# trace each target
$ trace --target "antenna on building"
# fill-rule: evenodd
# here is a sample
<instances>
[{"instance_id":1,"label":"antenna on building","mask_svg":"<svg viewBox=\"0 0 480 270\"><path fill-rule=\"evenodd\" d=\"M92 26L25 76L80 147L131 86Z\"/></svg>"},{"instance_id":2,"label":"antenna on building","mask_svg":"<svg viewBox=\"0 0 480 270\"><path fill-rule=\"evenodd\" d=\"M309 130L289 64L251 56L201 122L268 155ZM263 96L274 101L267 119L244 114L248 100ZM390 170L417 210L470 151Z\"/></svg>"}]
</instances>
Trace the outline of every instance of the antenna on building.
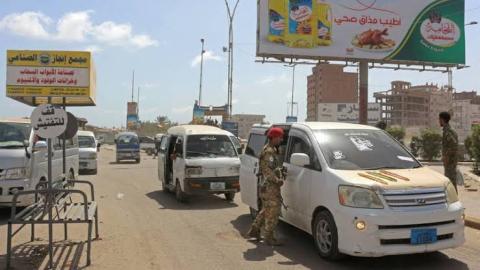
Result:
<instances>
[{"instance_id":1,"label":"antenna on building","mask_svg":"<svg viewBox=\"0 0 480 270\"><path fill-rule=\"evenodd\" d=\"M131 90L132 92L131 101L134 102L134 84L135 76L135 72L133 69L132 78L132 90Z\"/></svg>"}]
</instances>

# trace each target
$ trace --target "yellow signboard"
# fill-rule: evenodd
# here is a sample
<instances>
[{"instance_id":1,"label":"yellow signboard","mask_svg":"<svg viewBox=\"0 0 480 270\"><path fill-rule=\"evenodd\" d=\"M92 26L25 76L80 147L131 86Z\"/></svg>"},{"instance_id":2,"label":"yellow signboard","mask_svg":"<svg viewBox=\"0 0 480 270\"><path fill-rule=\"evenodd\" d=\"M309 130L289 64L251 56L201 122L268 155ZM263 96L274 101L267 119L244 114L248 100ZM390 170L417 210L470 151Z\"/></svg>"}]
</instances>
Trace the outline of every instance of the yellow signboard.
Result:
<instances>
[{"instance_id":1,"label":"yellow signboard","mask_svg":"<svg viewBox=\"0 0 480 270\"><path fill-rule=\"evenodd\" d=\"M42 98L61 100L63 104L84 106L95 105L95 87L96 79L94 67L90 52L62 51L25 51L9 50L7 53L7 69L6 92L7 96L27 104L35 106L41 103L36 102L44 99Z\"/></svg>"}]
</instances>

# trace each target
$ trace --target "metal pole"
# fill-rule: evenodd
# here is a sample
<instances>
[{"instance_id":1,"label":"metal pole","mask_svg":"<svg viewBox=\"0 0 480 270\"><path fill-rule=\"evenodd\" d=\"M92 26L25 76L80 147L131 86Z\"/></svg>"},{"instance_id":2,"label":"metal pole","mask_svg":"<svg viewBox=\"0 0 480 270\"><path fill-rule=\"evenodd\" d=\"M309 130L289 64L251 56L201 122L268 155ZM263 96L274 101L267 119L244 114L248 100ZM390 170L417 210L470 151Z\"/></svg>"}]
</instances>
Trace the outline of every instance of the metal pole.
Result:
<instances>
[{"instance_id":1,"label":"metal pole","mask_svg":"<svg viewBox=\"0 0 480 270\"><path fill-rule=\"evenodd\" d=\"M66 174L66 141L65 136L63 136L62 141L62 151L63 167L63 171L64 177ZM66 110L66 97L63 97L63 109Z\"/></svg>"},{"instance_id":2,"label":"metal pole","mask_svg":"<svg viewBox=\"0 0 480 270\"><path fill-rule=\"evenodd\" d=\"M367 61L360 61L359 66L359 123L364 125L368 124L368 74L369 70Z\"/></svg>"},{"instance_id":3,"label":"metal pole","mask_svg":"<svg viewBox=\"0 0 480 270\"><path fill-rule=\"evenodd\" d=\"M134 102L134 84L135 76L135 72L133 69L132 80L132 94L131 101Z\"/></svg>"},{"instance_id":4,"label":"metal pole","mask_svg":"<svg viewBox=\"0 0 480 270\"><path fill-rule=\"evenodd\" d=\"M202 102L202 90L203 72L203 56L205 52L204 47L204 41L205 41L202 37L201 41L202 45L201 55L200 72L200 77L199 90L199 94L198 105L201 106Z\"/></svg>"},{"instance_id":5,"label":"metal pole","mask_svg":"<svg viewBox=\"0 0 480 270\"><path fill-rule=\"evenodd\" d=\"M49 241L49 266L51 270L53 267L53 235L52 212L53 200L52 196L53 192L52 173L52 139L48 137L47 142L47 154L48 152L47 164L48 188L46 201L48 210L48 219ZM51 104L51 97L48 97L48 103Z\"/></svg>"},{"instance_id":6,"label":"metal pole","mask_svg":"<svg viewBox=\"0 0 480 270\"><path fill-rule=\"evenodd\" d=\"M292 78L292 90L291 107L291 114L289 115L294 116L294 93L295 77L295 66L293 67Z\"/></svg>"},{"instance_id":7,"label":"metal pole","mask_svg":"<svg viewBox=\"0 0 480 270\"><path fill-rule=\"evenodd\" d=\"M228 104L227 102L228 110L228 115L230 120L232 116L233 106L233 22L237 7L238 7L239 1L240 0L237 0L233 9L233 11L231 11L230 7L227 0L225 0L229 22L229 35L228 58L228 80L227 78L228 86Z\"/></svg>"}]
</instances>

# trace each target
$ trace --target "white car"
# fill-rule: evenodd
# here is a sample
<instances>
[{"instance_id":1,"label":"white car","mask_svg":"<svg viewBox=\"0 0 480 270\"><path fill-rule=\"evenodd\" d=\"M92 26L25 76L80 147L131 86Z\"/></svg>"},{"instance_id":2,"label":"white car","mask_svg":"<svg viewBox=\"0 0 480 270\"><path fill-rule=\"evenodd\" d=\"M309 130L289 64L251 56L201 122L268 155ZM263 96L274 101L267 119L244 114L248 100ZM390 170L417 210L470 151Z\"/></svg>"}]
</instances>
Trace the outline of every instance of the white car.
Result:
<instances>
[{"instance_id":1,"label":"white car","mask_svg":"<svg viewBox=\"0 0 480 270\"><path fill-rule=\"evenodd\" d=\"M0 207L11 207L13 196L16 192L34 190L39 183L46 186L48 174L47 167L48 154L47 151L47 144L45 140L33 134L30 119L10 119L6 120L0 120ZM60 181L64 179L74 180L78 174L78 167L79 163L78 154L78 144L76 136L71 139L66 140L65 145L66 146L65 175L63 172L63 157L62 142L57 138L53 139L52 170L53 181ZM16 206L27 206L35 201L33 196L19 196L20 201Z\"/></svg>"},{"instance_id":2,"label":"white car","mask_svg":"<svg viewBox=\"0 0 480 270\"><path fill-rule=\"evenodd\" d=\"M285 132L284 140L279 149L288 173L284 184L281 189L284 202L288 209L282 208L282 220L312 235L320 255L325 258L334 259L339 258L342 253L354 256L371 257L404 254L423 253L458 247L464 243L464 208L459 200L454 187L446 177L427 167L423 167L404 147L385 132L374 127L351 124L317 122L274 125L283 128ZM261 207L261 201L258 197L257 186L258 159L263 147L267 143L266 132L270 126L253 126L245 152L241 159L240 181L242 201L250 207L253 217Z\"/></svg>"},{"instance_id":3,"label":"white car","mask_svg":"<svg viewBox=\"0 0 480 270\"><path fill-rule=\"evenodd\" d=\"M79 147L79 170L81 174L97 174L98 167L97 154L99 148L99 144L97 142L93 132L89 131L79 131L77 132Z\"/></svg>"}]
</instances>

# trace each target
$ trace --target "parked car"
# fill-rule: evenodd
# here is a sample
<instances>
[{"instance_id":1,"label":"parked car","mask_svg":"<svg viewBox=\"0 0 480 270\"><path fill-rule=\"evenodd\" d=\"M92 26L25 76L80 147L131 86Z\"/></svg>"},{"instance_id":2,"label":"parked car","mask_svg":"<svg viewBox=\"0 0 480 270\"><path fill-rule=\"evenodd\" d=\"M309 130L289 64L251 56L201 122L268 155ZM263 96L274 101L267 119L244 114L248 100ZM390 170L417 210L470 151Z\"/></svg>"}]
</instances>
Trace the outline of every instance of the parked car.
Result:
<instances>
[{"instance_id":1,"label":"parked car","mask_svg":"<svg viewBox=\"0 0 480 270\"><path fill-rule=\"evenodd\" d=\"M115 140L116 150L116 162L118 163L123 160L134 160L139 164L141 159L140 156L140 146L139 139L136 133L130 132L122 132L117 135Z\"/></svg>"},{"instance_id":2,"label":"parked car","mask_svg":"<svg viewBox=\"0 0 480 270\"><path fill-rule=\"evenodd\" d=\"M97 174L98 167L97 162L98 164L97 157L97 153L100 147L100 143L96 140L93 132L89 131L78 131L77 134L78 138L79 150L79 172L82 174Z\"/></svg>"},{"instance_id":3,"label":"parked car","mask_svg":"<svg viewBox=\"0 0 480 270\"><path fill-rule=\"evenodd\" d=\"M19 191L23 191L34 190L39 183L46 186L48 180L47 161L48 157L47 150L47 144L45 140L34 135L31 124L30 119L12 119L8 120L0 120L0 207L10 207L14 194ZM79 159L78 156L78 143L76 135L75 137L66 141L66 175L63 174L63 153L61 141L58 139L53 139L52 170L53 181L61 181L65 179L71 180L75 179L78 174ZM35 197L31 196L22 196L18 206L26 206L32 203Z\"/></svg>"},{"instance_id":4,"label":"parked car","mask_svg":"<svg viewBox=\"0 0 480 270\"><path fill-rule=\"evenodd\" d=\"M155 153L155 143L154 138L146 136L141 136L139 137L140 145L140 149L144 151L147 155L151 155Z\"/></svg>"},{"instance_id":5,"label":"parked car","mask_svg":"<svg viewBox=\"0 0 480 270\"><path fill-rule=\"evenodd\" d=\"M158 176L165 191L171 191L176 193L177 200L184 201L189 194L224 194L228 201L233 201L235 193L239 191L239 175L240 161L235 147L231 140L231 133L215 127L199 125L185 125L170 128L165 136L163 136L160 145L158 164Z\"/></svg>"},{"instance_id":6,"label":"parked car","mask_svg":"<svg viewBox=\"0 0 480 270\"><path fill-rule=\"evenodd\" d=\"M284 166L288 172L282 191L283 200L288 209L282 208L281 219L290 224L312 235L320 256L330 259L339 258L341 254L366 257L376 257L389 255L423 253L458 247L464 243L464 209L453 186L445 176L421 165L403 146L386 133L374 127L351 124L317 122L273 125L285 129L285 138L279 148ZM267 140L265 133L271 126L254 126L250 134L245 153L241 158L240 183L242 201L249 206L253 218L262 207L257 188L257 177L259 156Z\"/></svg>"}]
</instances>

